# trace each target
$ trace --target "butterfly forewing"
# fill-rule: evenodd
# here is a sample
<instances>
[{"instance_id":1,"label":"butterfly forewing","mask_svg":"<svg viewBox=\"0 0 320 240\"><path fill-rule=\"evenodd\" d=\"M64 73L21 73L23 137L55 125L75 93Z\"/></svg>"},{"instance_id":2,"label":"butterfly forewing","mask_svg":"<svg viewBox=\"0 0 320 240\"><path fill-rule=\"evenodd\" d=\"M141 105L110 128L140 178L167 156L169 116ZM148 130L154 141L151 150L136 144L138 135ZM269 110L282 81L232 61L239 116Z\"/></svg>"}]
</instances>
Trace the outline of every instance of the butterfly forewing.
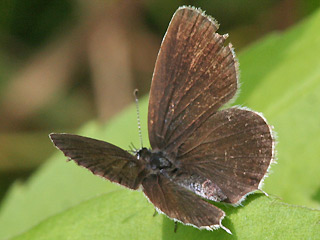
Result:
<instances>
[{"instance_id":1,"label":"butterfly forewing","mask_svg":"<svg viewBox=\"0 0 320 240\"><path fill-rule=\"evenodd\" d=\"M189 134L195 129L220 107L234 96L237 90L237 72L238 65L233 53L231 45L224 46L226 35L222 36L217 33L218 25L214 20L206 16L199 10L189 7L182 7L177 10L171 21L161 46L156 63L150 93L148 123L150 143L153 149L162 149L168 152L174 152L178 146L182 144Z\"/></svg>"},{"instance_id":2,"label":"butterfly forewing","mask_svg":"<svg viewBox=\"0 0 320 240\"><path fill-rule=\"evenodd\" d=\"M187 172L201 176L209 180L220 188L222 193L228 197L222 201L236 204L248 193L257 190L265 175L273 157L273 141L271 129L267 124L264 118L258 114L249 110L234 108L230 108L218 112L206 120L179 148L176 161L178 161L182 172Z\"/></svg>"},{"instance_id":3,"label":"butterfly forewing","mask_svg":"<svg viewBox=\"0 0 320 240\"><path fill-rule=\"evenodd\" d=\"M145 194L149 199L158 209L169 217L177 220L185 224L189 224L201 228L207 228L207 229L220 227L222 219L225 215L223 211L213 205L206 202L193 193L182 187L181 187L168 179L160 175L152 175L147 178L142 183Z\"/></svg>"},{"instance_id":4,"label":"butterfly forewing","mask_svg":"<svg viewBox=\"0 0 320 240\"><path fill-rule=\"evenodd\" d=\"M93 173L132 189L137 189L141 183L141 182L144 177L144 166L141 161L138 161L134 156L118 147L106 142L71 134L50 134L50 137L56 147L62 151L66 157L75 161L79 165L88 169Z\"/></svg>"}]
</instances>

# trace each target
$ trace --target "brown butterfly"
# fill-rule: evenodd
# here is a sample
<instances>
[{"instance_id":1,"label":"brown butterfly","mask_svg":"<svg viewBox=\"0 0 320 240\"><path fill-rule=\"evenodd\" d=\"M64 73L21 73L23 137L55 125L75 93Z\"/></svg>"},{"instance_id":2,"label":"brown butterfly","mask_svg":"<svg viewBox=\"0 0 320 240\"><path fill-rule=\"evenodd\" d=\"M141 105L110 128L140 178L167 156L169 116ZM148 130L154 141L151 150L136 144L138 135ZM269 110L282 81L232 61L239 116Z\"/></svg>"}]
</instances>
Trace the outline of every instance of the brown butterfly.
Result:
<instances>
[{"instance_id":1,"label":"brown butterfly","mask_svg":"<svg viewBox=\"0 0 320 240\"><path fill-rule=\"evenodd\" d=\"M198 9L184 6L179 8L174 14L160 48L154 71L151 87L148 114L148 127L151 149L143 148L137 151L135 155L106 142L70 134L50 134L51 140L66 156L95 174L134 190L142 186L144 194L154 205L158 211L177 221L202 229L212 230L221 227L231 233L221 222L225 215L223 211L204 199L238 205L249 193L260 189L274 155L274 142L271 128L260 114L244 108L233 107L228 109L218 110L235 96L238 88L238 64L231 44L225 45L226 36L217 33L218 23Z\"/></svg>"}]
</instances>

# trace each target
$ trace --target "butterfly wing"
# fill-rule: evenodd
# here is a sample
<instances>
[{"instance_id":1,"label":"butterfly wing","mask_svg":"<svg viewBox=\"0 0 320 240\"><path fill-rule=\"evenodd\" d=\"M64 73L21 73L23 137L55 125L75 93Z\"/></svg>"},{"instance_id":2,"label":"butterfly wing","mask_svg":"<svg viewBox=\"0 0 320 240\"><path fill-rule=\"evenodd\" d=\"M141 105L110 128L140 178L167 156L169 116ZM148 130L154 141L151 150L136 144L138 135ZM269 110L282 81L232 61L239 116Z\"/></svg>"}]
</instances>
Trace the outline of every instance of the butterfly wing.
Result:
<instances>
[{"instance_id":1,"label":"butterfly wing","mask_svg":"<svg viewBox=\"0 0 320 240\"><path fill-rule=\"evenodd\" d=\"M259 114L249 110L235 108L231 108L220 111L213 115L198 128L188 138L179 148L176 161L179 163L181 171L187 173L191 176L199 176L198 179L202 179L200 183L204 190L213 193L218 200L234 204L241 202L245 195L259 188L266 174L274 155L274 142L271 128L266 122L264 118ZM222 196L219 200L218 192ZM200 196L210 199L204 195Z\"/></svg>"},{"instance_id":2,"label":"butterfly wing","mask_svg":"<svg viewBox=\"0 0 320 240\"><path fill-rule=\"evenodd\" d=\"M113 182L115 182L131 189L137 189L141 183L141 182L144 177L144 166L132 155L118 147L106 142L71 134L60 134L52 133L50 137L55 146L64 153L65 156L75 161L79 165L89 169L93 174L101 176Z\"/></svg>"},{"instance_id":3,"label":"butterfly wing","mask_svg":"<svg viewBox=\"0 0 320 240\"><path fill-rule=\"evenodd\" d=\"M174 219L188 225L192 225L199 228L205 228L209 230L215 228L222 227L221 222L225 214L222 210L203 200L193 193L169 180L161 175L151 175L145 179L142 184L144 193L156 208L172 219Z\"/></svg>"},{"instance_id":4,"label":"butterfly wing","mask_svg":"<svg viewBox=\"0 0 320 240\"><path fill-rule=\"evenodd\" d=\"M224 43L227 35L220 35L216 32L218 25L215 20L205 15L199 10L189 7L181 7L175 13L170 23L159 52L155 67L150 93L148 120L149 137L152 148L155 149L167 150L167 152L174 152L179 145L185 140L187 136L220 107L231 99L235 94L237 90L237 77L238 65L233 52L231 44L225 46Z\"/></svg>"}]
</instances>

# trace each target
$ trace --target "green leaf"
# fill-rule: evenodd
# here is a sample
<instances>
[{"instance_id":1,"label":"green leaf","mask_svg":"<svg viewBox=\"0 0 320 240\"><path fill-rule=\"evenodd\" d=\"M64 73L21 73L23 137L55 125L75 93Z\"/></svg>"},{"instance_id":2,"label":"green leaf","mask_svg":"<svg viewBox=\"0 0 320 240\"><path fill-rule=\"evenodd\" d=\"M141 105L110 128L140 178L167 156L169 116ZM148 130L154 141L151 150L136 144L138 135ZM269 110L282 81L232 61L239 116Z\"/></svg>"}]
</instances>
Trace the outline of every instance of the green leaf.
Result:
<instances>
[{"instance_id":1,"label":"green leaf","mask_svg":"<svg viewBox=\"0 0 320 240\"><path fill-rule=\"evenodd\" d=\"M317 211L288 205L282 203L277 200L265 197L260 194L253 195L246 201L245 206L236 208L232 207L224 207L229 216L227 221L223 221L229 229L233 232L232 236L220 229L212 232L198 229L180 224L178 226L177 233L174 233L174 222L170 220L162 215L153 216L154 209L141 192L136 192L125 190L121 190L112 192L80 204L43 222L28 232L13 239L17 240L38 239L36 240L58 239L151 239L231 239L235 238L246 239L316 239L320 230L319 219L319 214Z\"/></svg>"},{"instance_id":2,"label":"green leaf","mask_svg":"<svg viewBox=\"0 0 320 240\"><path fill-rule=\"evenodd\" d=\"M221 206L227 212L227 217L223 222L235 235L230 236L222 230L211 232L198 230L191 227L179 225L177 234L173 234L173 222L162 215L152 217L153 207L140 192L132 192L110 183L71 163L64 163L62 153L58 153L25 184L16 184L5 198L0 210L0 239L8 238L25 231L18 239L104 239L119 236L131 239L181 238L186 239L202 238L225 239L229 238L250 239L315 239L320 230L320 211L286 204L272 198L262 197L258 194L251 195L244 203L244 207ZM264 113L269 122L274 125L279 137L277 146L278 156L278 164L272 167L272 173L265 183L265 190L269 193L278 195L284 202L312 207L320 207L316 197L319 193L320 185L319 179L320 129L320 34L320 11L299 25L283 34L275 34L251 47L240 55L242 91L237 103ZM83 128L80 134L105 140L127 149L130 142L134 140L137 147L139 141L137 133L135 110L133 105L104 127L92 122ZM146 128L147 98L141 104L144 139L147 143Z\"/></svg>"}]
</instances>

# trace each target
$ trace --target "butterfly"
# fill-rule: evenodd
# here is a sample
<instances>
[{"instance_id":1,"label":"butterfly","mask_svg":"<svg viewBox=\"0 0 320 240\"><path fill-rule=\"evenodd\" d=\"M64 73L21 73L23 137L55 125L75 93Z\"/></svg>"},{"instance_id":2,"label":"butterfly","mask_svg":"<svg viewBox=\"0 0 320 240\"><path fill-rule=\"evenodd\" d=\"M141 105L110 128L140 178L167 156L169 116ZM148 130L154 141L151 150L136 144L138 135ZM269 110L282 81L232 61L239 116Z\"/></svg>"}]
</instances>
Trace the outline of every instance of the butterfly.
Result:
<instances>
[{"instance_id":1,"label":"butterfly","mask_svg":"<svg viewBox=\"0 0 320 240\"><path fill-rule=\"evenodd\" d=\"M261 114L245 108L233 107L221 110L220 108L233 99L238 89L238 64L231 44L225 44L228 34L221 35L216 32L219 26L215 20L197 8L182 6L175 12L162 42L156 62L151 86L148 113L148 130L151 149L143 148L136 151L134 155L110 143L76 135L52 133L50 137L55 146L62 151L64 155L95 174L133 190L140 188L157 210L176 221L202 229L212 230L220 227L231 233L221 222L225 215L224 211L205 200L208 200L236 205L240 204L248 194L260 189L274 156L274 140L271 128Z\"/></svg>"}]
</instances>

